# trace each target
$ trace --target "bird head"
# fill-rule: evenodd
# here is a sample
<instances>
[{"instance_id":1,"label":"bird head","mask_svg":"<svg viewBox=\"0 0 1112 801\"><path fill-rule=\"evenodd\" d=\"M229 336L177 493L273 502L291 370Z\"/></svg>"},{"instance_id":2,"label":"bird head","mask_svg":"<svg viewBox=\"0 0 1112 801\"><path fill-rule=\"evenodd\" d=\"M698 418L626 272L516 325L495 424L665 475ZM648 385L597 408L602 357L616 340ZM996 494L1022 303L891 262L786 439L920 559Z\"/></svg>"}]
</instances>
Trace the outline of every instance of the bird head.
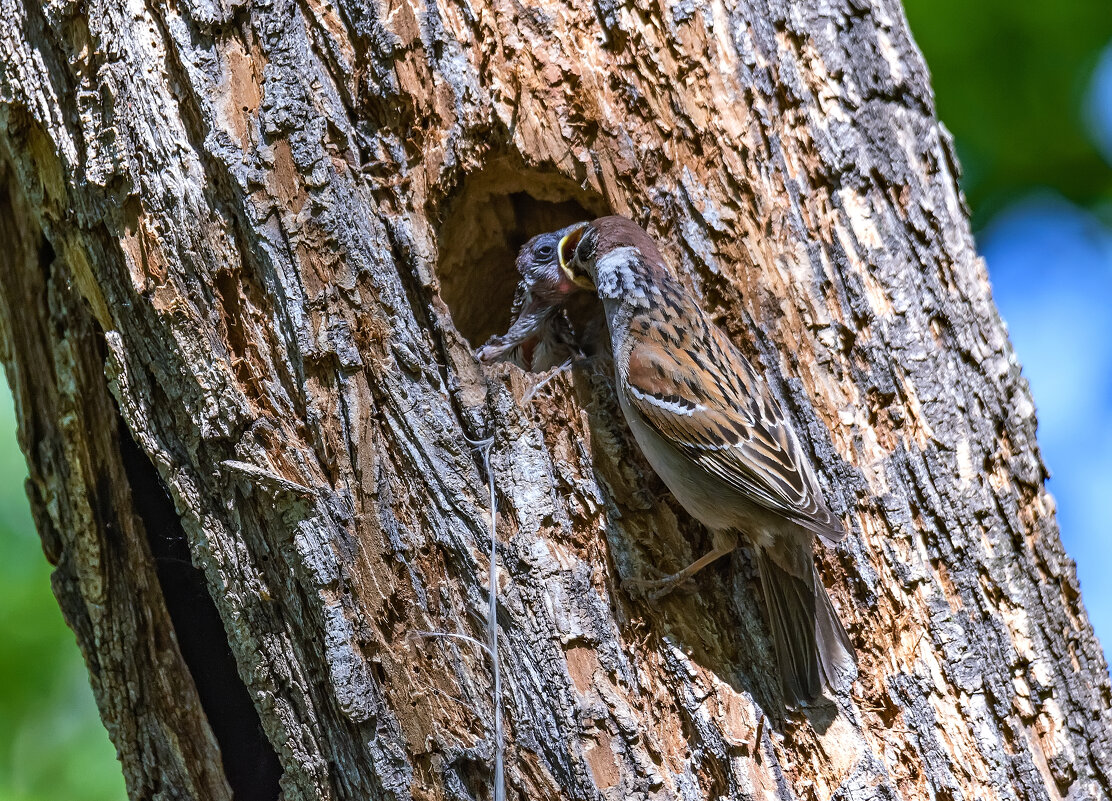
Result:
<instances>
[{"instance_id":1,"label":"bird head","mask_svg":"<svg viewBox=\"0 0 1112 801\"><path fill-rule=\"evenodd\" d=\"M533 237L522 247L516 261L516 267L521 276L512 309L513 323L505 334L493 337L476 353L483 363L510 361L529 371L540 371L556 365L575 352L574 335L563 309L563 303L582 289L566 276L559 263L558 248L561 239L572 230L583 225L579 224Z\"/></svg>"},{"instance_id":2,"label":"bird head","mask_svg":"<svg viewBox=\"0 0 1112 801\"><path fill-rule=\"evenodd\" d=\"M580 289L608 294L626 282L614 280L613 271L628 268L629 256L656 266L664 263L659 251L649 235L638 225L626 217L614 215L597 219L591 222L569 227L561 238L558 249L559 265L567 279ZM627 257L616 260L603 258L622 250ZM599 275L600 263L605 265L603 277Z\"/></svg>"},{"instance_id":3,"label":"bird head","mask_svg":"<svg viewBox=\"0 0 1112 801\"><path fill-rule=\"evenodd\" d=\"M536 299L549 304L559 304L580 288L574 284L561 268L558 254L560 243L564 237L575 229L581 227L584 223L578 223L553 232L540 234L530 239L522 248L516 260L516 266L522 278L522 283Z\"/></svg>"}]
</instances>

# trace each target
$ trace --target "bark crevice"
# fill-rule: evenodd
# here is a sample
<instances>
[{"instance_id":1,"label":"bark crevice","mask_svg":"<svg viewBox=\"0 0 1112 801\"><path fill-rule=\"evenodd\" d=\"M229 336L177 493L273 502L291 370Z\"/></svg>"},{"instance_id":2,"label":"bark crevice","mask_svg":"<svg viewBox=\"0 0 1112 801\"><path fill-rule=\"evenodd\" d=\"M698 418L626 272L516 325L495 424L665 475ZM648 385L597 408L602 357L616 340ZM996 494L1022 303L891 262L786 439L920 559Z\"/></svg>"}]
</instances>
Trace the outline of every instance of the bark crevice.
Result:
<instances>
[{"instance_id":1,"label":"bark crevice","mask_svg":"<svg viewBox=\"0 0 1112 801\"><path fill-rule=\"evenodd\" d=\"M225 628L202 571L194 566L185 530L171 498L149 458L134 441L121 416L118 420L121 460L134 502L134 509L143 524L155 564L159 585L178 646L198 693L202 709L219 746L223 770L236 801L278 801L282 771L277 754L264 733L252 696L239 674Z\"/></svg>"}]
</instances>

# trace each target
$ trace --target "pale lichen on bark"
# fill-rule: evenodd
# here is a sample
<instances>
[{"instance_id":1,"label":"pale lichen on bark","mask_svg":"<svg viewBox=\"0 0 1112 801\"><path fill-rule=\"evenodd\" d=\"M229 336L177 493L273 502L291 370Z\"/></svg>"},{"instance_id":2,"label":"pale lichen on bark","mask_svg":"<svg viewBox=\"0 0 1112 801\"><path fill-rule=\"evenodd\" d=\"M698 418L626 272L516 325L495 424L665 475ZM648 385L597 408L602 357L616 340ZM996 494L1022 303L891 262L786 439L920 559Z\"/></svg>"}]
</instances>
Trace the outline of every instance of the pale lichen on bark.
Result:
<instances>
[{"instance_id":1,"label":"pale lichen on bark","mask_svg":"<svg viewBox=\"0 0 1112 801\"><path fill-rule=\"evenodd\" d=\"M971 240L948 136L935 119L926 70L894 1L852 2L501 3L24 3L0 2L0 132L9 263L0 280L0 330L31 471L30 493L63 608L85 651L101 711L121 755L131 797L275 797L300 798L484 798L490 789L492 699L488 663L462 643L412 636L426 630L483 637L490 538L486 477L465 438L496 437L491 459L499 498L499 613L510 798L1097 798L1112 794L1108 673L1058 534L1035 439L1035 413ZM509 318L513 251L527 235L612 210L648 226L684 280L770 378L814 457L831 504L853 530L846 544L819 556L821 571L861 656L861 679L833 706L771 726L753 751L761 711L779 713L767 634L745 554L709 573L699 592L647 605L621 591L620 578L678 566L707 542L644 464L623 424L602 362L579 368L522 404L530 379L507 368L483 370L471 352ZM223 622L214 631L179 613L180 582ZM190 637L234 655L235 670L191 652ZM210 694L215 686L241 693L247 711ZM237 739L256 751L230 760Z\"/></svg>"}]
</instances>

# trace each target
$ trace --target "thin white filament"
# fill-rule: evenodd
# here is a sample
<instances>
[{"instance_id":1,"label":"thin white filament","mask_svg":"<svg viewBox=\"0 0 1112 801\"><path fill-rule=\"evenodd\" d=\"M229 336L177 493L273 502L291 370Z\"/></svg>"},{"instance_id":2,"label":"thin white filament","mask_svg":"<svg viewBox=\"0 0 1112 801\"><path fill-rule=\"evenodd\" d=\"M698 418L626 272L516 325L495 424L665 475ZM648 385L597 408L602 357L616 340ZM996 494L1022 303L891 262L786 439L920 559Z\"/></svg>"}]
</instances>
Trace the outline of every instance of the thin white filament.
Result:
<instances>
[{"instance_id":1,"label":"thin white filament","mask_svg":"<svg viewBox=\"0 0 1112 801\"><path fill-rule=\"evenodd\" d=\"M488 477L491 523L491 542L489 556L489 569L488 642L487 650L492 662L493 684L494 742L495 753L493 801L505 801L504 770L504 740L501 701L501 682L498 643L497 602L497 513L494 477L490 462L490 450L494 443L494 437L485 440L474 442L468 441L480 451Z\"/></svg>"}]
</instances>

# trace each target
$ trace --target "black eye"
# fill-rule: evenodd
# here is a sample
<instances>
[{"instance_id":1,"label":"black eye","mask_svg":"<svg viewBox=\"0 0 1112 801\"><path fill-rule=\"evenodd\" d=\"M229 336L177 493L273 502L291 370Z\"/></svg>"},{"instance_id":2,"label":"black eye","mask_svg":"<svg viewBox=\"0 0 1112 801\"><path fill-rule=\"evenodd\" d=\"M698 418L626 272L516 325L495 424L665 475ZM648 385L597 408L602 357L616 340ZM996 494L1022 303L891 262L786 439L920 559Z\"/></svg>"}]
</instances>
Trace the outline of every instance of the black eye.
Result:
<instances>
[{"instance_id":1,"label":"black eye","mask_svg":"<svg viewBox=\"0 0 1112 801\"><path fill-rule=\"evenodd\" d=\"M542 259L549 259L555 254L555 247L550 244L543 244L537 247L536 252L537 256Z\"/></svg>"}]
</instances>

